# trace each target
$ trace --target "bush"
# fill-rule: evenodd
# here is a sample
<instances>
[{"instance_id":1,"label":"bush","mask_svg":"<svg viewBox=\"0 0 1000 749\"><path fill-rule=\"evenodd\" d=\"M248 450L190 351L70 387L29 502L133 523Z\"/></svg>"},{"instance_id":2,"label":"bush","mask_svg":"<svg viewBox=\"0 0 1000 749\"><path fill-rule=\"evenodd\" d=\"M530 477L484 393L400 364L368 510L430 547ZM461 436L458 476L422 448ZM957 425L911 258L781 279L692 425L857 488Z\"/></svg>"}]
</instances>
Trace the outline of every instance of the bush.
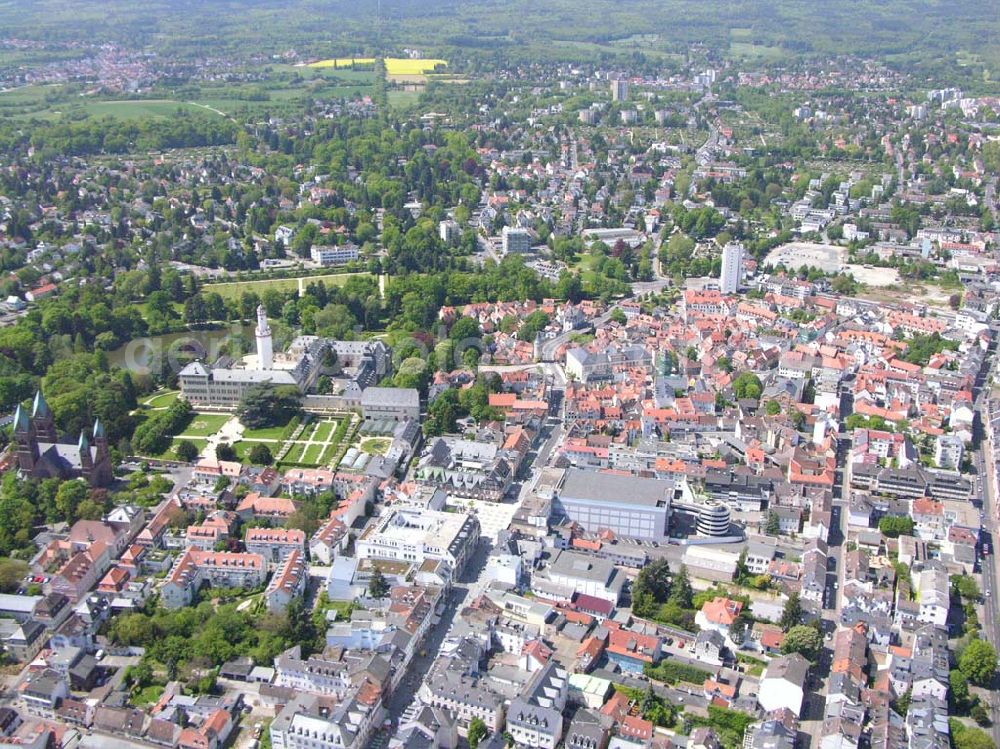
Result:
<instances>
[{"instance_id":1,"label":"bush","mask_svg":"<svg viewBox=\"0 0 1000 749\"><path fill-rule=\"evenodd\" d=\"M293 418L301 415L301 395L294 386L275 386L268 382L251 386L244 394L237 409L237 414L244 425L252 429L264 428L286 423Z\"/></svg>"},{"instance_id":2,"label":"bush","mask_svg":"<svg viewBox=\"0 0 1000 749\"><path fill-rule=\"evenodd\" d=\"M301 422L301 416L295 416L287 424L282 433L281 441L285 441L289 439Z\"/></svg>"},{"instance_id":3,"label":"bush","mask_svg":"<svg viewBox=\"0 0 1000 749\"><path fill-rule=\"evenodd\" d=\"M193 443L187 440L182 440L177 447L177 456L180 461L187 462L192 462L198 458L199 452L197 446Z\"/></svg>"},{"instance_id":4,"label":"bush","mask_svg":"<svg viewBox=\"0 0 1000 749\"><path fill-rule=\"evenodd\" d=\"M221 442L216 445L215 451L216 459L220 461L234 461L238 460L238 457L234 447L226 442Z\"/></svg>"},{"instance_id":5,"label":"bush","mask_svg":"<svg viewBox=\"0 0 1000 749\"><path fill-rule=\"evenodd\" d=\"M795 625L788 631L782 645L782 653L787 655L793 653L800 654L809 660L815 662L822 646L822 639L818 630L810 625Z\"/></svg>"},{"instance_id":6,"label":"bush","mask_svg":"<svg viewBox=\"0 0 1000 749\"><path fill-rule=\"evenodd\" d=\"M980 595L980 591L975 581L972 577L963 575L952 575L950 579L953 590L957 595L964 599L973 601L978 599Z\"/></svg>"},{"instance_id":7,"label":"bush","mask_svg":"<svg viewBox=\"0 0 1000 749\"><path fill-rule=\"evenodd\" d=\"M273 457L269 448L265 443L256 443L251 449L249 453L249 459L251 463L258 465L270 465L273 461Z\"/></svg>"},{"instance_id":8,"label":"bush","mask_svg":"<svg viewBox=\"0 0 1000 749\"><path fill-rule=\"evenodd\" d=\"M672 602L668 602L661 605L657 608L653 617L655 620L684 630L690 631L695 628L695 611L691 609L685 609Z\"/></svg>"},{"instance_id":9,"label":"bush","mask_svg":"<svg viewBox=\"0 0 1000 749\"><path fill-rule=\"evenodd\" d=\"M708 708L708 718L701 718L685 714L694 725L711 727L719 736L723 749L740 749L743 744L743 740L747 727L755 721L755 717L746 713L711 705Z\"/></svg>"},{"instance_id":10,"label":"bush","mask_svg":"<svg viewBox=\"0 0 1000 749\"><path fill-rule=\"evenodd\" d=\"M970 712L971 717L981 726L987 726L991 725L991 721L989 712L980 702L973 706Z\"/></svg>"},{"instance_id":11,"label":"bush","mask_svg":"<svg viewBox=\"0 0 1000 749\"><path fill-rule=\"evenodd\" d=\"M897 516L887 516L880 519L879 524L880 531L888 538L896 538L902 535L913 535L914 523L911 517Z\"/></svg>"},{"instance_id":12,"label":"bush","mask_svg":"<svg viewBox=\"0 0 1000 749\"><path fill-rule=\"evenodd\" d=\"M708 671L672 660L666 660L655 666L648 664L644 667L644 673L647 677L673 685L680 681L696 684L703 684L706 678L710 678L712 674Z\"/></svg>"},{"instance_id":13,"label":"bush","mask_svg":"<svg viewBox=\"0 0 1000 749\"><path fill-rule=\"evenodd\" d=\"M951 737L951 744L954 749L995 749L995 744L989 734L981 729L967 726L955 718L949 718L949 725Z\"/></svg>"},{"instance_id":14,"label":"bush","mask_svg":"<svg viewBox=\"0 0 1000 749\"><path fill-rule=\"evenodd\" d=\"M953 712L959 713L963 713L968 706L970 698L970 694L968 682L964 674L957 669L952 669L949 675L949 696L951 700Z\"/></svg>"}]
</instances>

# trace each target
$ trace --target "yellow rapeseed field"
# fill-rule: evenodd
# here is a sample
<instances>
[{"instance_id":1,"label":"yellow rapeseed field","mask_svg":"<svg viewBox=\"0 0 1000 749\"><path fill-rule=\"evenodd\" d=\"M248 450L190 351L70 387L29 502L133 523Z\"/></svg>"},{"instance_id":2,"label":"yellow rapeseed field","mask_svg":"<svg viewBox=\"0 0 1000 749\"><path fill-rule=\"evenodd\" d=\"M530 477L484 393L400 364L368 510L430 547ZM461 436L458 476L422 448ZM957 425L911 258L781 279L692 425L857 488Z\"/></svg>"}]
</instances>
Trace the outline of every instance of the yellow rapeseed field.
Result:
<instances>
[{"instance_id":1,"label":"yellow rapeseed field","mask_svg":"<svg viewBox=\"0 0 1000 749\"><path fill-rule=\"evenodd\" d=\"M447 61L440 59L429 59L385 58L386 71L388 75L418 75L430 72L439 66L445 67L448 65Z\"/></svg>"},{"instance_id":2,"label":"yellow rapeseed field","mask_svg":"<svg viewBox=\"0 0 1000 749\"><path fill-rule=\"evenodd\" d=\"M375 62L374 58L337 58L335 59L328 59L310 63L307 67L318 68L342 68L351 67L352 64L369 65Z\"/></svg>"},{"instance_id":3,"label":"yellow rapeseed field","mask_svg":"<svg viewBox=\"0 0 1000 749\"><path fill-rule=\"evenodd\" d=\"M438 66L447 67L447 61L438 59L385 58L386 71L388 75L418 75L433 71ZM374 58L334 58L310 63L308 67L319 68L349 68L352 64L369 65L375 62Z\"/></svg>"}]
</instances>

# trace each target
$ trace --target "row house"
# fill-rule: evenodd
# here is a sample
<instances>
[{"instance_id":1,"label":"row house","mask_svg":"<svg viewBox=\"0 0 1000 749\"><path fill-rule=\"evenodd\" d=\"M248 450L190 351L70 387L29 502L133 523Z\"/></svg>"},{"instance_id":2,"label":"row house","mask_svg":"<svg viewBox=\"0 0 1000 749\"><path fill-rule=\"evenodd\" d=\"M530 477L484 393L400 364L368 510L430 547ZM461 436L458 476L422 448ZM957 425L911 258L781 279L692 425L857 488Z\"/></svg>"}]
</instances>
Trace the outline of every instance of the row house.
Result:
<instances>
[{"instance_id":1,"label":"row house","mask_svg":"<svg viewBox=\"0 0 1000 749\"><path fill-rule=\"evenodd\" d=\"M366 746L377 724L381 711L382 697L380 688L366 680L344 700L310 694L300 694L282 708L269 727L271 744L274 749L359 749Z\"/></svg>"},{"instance_id":2,"label":"row house","mask_svg":"<svg viewBox=\"0 0 1000 749\"><path fill-rule=\"evenodd\" d=\"M336 556L347 548L349 541L348 527L338 517L331 517L318 529L309 542L309 553L311 558L318 563L325 565L330 565Z\"/></svg>"},{"instance_id":3,"label":"row house","mask_svg":"<svg viewBox=\"0 0 1000 749\"><path fill-rule=\"evenodd\" d=\"M135 543L146 548L162 548L164 535L176 518L183 515L183 509L179 500L175 497L170 497L162 506L146 525L136 536Z\"/></svg>"},{"instance_id":4,"label":"row house","mask_svg":"<svg viewBox=\"0 0 1000 749\"><path fill-rule=\"evenodd\" d=\"M802 599L822 605L826 587L828 564L828 548L825 542L818 540L813 540L808 543L802 557L802 572L800 594Z\"/></svg>"},{"instance_id":5,"label":"row house","mask_svg":"<svg viewBox=\"0 0 1000 749\"><path fill-rule=\"evenodd\" d=\"M351 685L351 670L346 662L339 660L329 660L320 655L313 655L306 659L302 659L300 646L295 646L276 657L274 662L275 674L274 685L302 692L312 693L341 699L346 695Z\"/></svg>"},{"instance_id":6,"label":"row house","mask_svg":"<svg viewBox=\"0 0 1000 749\"><path fill-rule=\"evenodd\" d=\"M256 492L250 492L240 501L236 508L236 512L243 521L254 520L264 520L273 525L283 525L298 509L298 503L288 498L264 496Z\"/></svg>"},{"instance_id":7,"label":"row house","mask_svg":"<svg viewBox=\"0 0 1000 749\"><path fill-rule=\"evenodd\" d=\"M51 578L49 585L52 592L66 595L71 602L77 602L92 588L110 567L112 559L110 546L101 541L96 541L85 549L74 554L65 562Z\"/></svg>"},{"instance_id":8,"label":"row house","mask_svg":"<svg viewBox=\"0 0 1000 749\"><path fill-rule=\"evenodd\" d=\"M195 548L205 551L214 549L217 544L229 537L236 519L231 512L217 510L210 513L203 523L199 525L189 525L186 532L186 545Z\"/></svg>"},{"instance_id":9,"label":"row house","mask_svg":"<svg viewBox=\"0 0 1000 749\"><path fill-rule=\"evenodd\" d=\"M261 555L268 563L276 563L288 557L291 553L296 551L303 555L306 547L306 535L301 529L268 528L258 527L248 529L244 540L246 549L249 553Z\"/></svg>"},{"instance_id":10,"label":"row house","mask_svg":"<svg viewBox=\"0 0 1000 749\"><path fill-rule=\"evenodd\" d=\"M281 613L285 611L292 600L303 595L306 588L308 577L308 569L303 550L294 547L283 557L267 587L264 595L267 607L269 611Z\"/></svg>"}]
</instances>

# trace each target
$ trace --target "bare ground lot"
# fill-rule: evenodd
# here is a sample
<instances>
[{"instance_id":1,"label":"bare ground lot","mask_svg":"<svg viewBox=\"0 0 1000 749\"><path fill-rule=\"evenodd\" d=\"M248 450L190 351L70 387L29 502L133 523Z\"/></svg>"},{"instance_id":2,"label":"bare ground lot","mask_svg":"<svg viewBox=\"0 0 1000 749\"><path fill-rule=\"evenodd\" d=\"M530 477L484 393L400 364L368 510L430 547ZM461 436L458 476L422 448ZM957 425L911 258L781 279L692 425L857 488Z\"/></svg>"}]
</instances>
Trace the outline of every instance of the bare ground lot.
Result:
<instances>
[{"instance_id":1,"label":"bare ground lot","mask_svg":"<svg viewBox=\"0 0 1000 749\"><path fill-rule=\"evenodd\" d=\"M870 287L886 287L898 285L900 282L900 277L898 271L894 268L868 267L856 264L848 264L843 266L843 271L852 275L856 281Z\"/></svg>"},{"instance_id":2,"label":"bare ground lot","mask_svg":"<svg viewBox=\"0 0 1000 749\"><path fill-rule=\"evenodd\" d=\"M782 264L787 268L793 270L806 266L818 268L826 273L835 273L841 270L847 255L846 248L830 245L806 242L791 242L775 248L766 257L764 264L774 266Z\"/></svg>"},{"instance_id":3,"label":"bare ground lot","mask_svg":"<svg viewBox=\"0 0 1000 749\"><path fill-rule=\"evenodd\" d=\"M881 303L901 303L922 304L944 308L949 306L949 298L953 292L931 285L911 283L898 283L879 287L871 286L864 288L857 294L858 298Z\"/></svg>"}]
</instances>

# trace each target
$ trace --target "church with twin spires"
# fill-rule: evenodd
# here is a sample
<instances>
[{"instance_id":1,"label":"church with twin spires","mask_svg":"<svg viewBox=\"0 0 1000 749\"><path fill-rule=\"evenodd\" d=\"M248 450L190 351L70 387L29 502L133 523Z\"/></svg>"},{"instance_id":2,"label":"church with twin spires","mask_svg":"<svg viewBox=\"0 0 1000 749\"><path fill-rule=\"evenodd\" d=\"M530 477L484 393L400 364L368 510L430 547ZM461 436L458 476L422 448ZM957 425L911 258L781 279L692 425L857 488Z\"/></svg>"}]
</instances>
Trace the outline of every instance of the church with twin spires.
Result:
<instances>
[{"instance_id":1,"label":"church with twin spires","mask_svg":"<svg viewBox=\"0 0 1000 749\"><path fill-rule=\"evenodd\" d=\"M27 477L40 479L51 478L69 479L82 478L92 487L106 486L113 478L112 464L105 429L98 418L95 422L89 438L86 431L81 433L76 443L60 441L57 434L54 417L42 393L38 391L34 397L30 417L19 404L14 416L13 433L19 470Z\"/></svg>"}]
</instances>

